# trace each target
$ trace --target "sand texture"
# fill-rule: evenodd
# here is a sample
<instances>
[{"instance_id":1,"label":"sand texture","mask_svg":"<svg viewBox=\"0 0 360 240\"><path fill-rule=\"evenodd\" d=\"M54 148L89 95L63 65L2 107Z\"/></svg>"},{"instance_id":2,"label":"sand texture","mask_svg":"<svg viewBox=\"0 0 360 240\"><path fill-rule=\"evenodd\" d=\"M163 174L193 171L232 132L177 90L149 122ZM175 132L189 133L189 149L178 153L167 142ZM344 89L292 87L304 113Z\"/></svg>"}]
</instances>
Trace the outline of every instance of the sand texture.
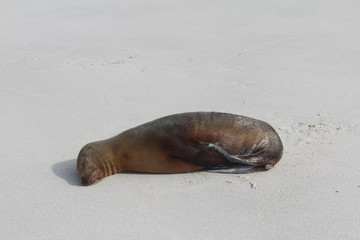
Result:
<instances>
[{"instance_id":1,"label":"sand texture","mask_svg":"<svg viewBox=\"0 0 360 240\"><path fill-rule=\"evenodd\" d=\"M108 239L276 239L360 239L360 2L348 0L291 1L269 0L190 1L180 0L88 1L80 0L48 1L42 0L20 1L3 0L0 9L0 129L1 151L0 239L22 240L27 239L77 240ZM271 124L279 134L284 144L284 157L271 171L242 175L228 175L203 172L171 175L135 174L117 174L89 187L82 187L75 169L75 159L82 146L86 143L111 137L129 128L165 115L191 111L218 111L235 113L263 120Z\"/></svg>"}]
</instances>

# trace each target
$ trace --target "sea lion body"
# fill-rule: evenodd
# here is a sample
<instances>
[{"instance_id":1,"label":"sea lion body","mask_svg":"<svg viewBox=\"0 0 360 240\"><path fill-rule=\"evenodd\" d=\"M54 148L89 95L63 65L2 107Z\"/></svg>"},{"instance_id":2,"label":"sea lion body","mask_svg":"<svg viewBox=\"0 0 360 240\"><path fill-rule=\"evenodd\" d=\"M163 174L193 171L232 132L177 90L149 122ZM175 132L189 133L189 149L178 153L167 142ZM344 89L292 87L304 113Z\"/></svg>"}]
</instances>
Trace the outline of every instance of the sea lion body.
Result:
<instances>
[{"instance_id":1,"label":"sea lion body","mask_svg":"<svg viewBox=\"0 0 360 240\"><path fill-rule=\"evenodd\" d=\"M114 137L101 141L90 143L84 146L79 153L77 164L77 169L83 185L90 185L102 178L121 172L168 173L178 173L189 172L204 169L210 171L228 173L243 173L266 170L275 165L281 159L283 147L279 136L270 125L262 121L247 117L228 113L206 112L195 112L172 115L155 120L125 131Z\"/></svg>"}]
</instances>

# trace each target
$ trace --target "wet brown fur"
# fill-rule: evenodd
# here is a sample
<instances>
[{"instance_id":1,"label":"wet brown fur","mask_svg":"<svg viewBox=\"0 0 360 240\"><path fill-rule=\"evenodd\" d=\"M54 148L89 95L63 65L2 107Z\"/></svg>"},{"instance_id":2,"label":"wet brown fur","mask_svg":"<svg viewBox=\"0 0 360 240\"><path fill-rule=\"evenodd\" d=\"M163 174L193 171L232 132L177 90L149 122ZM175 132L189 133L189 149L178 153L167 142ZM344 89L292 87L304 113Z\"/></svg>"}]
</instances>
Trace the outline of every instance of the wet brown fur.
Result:
<instances>
[{"instance_id":1,"label":"wet brown fur","mask_svg":"<svg viewBox=\"0 0 360 240\"><path fill-rule=\"evenodd\" d=\"M90 143L83 147L78 155L77 168L83 185L91 185L100 179L113 174L123 172L166 173L176 173L189 172L206 168L218 166L224 164L229 164L229 160L219 151L209 146L210 143L218 146L231 155L239 155L246 162L256 165L251 171L260 171L269 169L281 159L283 149L281 141L274 129L268 124L262 121L234 114L211 112L196 112L172 115L158 119L128 130L114 137L101 141ZM251 155L247 154L252 149Z\"/></svg>"}]
</instances>

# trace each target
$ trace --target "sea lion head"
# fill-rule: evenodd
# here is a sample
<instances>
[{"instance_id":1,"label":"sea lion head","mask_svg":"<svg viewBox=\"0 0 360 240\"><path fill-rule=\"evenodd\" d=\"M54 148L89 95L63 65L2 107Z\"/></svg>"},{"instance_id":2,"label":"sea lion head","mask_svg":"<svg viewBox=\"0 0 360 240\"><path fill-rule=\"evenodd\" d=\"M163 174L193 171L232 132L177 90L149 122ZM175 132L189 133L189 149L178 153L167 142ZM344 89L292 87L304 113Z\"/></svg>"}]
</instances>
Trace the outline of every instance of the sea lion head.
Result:
<instances>
[{"instance_id":1,"label":"sea lion head","mask_svg":"<svg viewBox=\"0 0 360 240\"><path fill-rule=\"evenodd\" d=\"M87 144L87 145L83 147L79 153L77 161L77 170L80 176L82 185L86 186L94 184L96 181L105 177L104 172L101 168L101 165L99 161L100 155L99 151L97 151L93 144Z\"/></svg>"}]
</instances>

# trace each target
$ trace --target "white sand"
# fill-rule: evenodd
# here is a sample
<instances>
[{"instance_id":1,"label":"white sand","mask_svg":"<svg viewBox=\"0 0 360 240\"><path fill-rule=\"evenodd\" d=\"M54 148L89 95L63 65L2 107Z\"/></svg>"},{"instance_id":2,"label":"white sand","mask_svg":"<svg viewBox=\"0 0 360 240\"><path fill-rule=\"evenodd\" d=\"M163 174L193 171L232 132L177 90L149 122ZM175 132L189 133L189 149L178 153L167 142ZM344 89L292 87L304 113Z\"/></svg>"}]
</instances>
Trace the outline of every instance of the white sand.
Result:
<instances>
[{"instance_id":1,"label":"white sand","mask_svg":"<svg viewBox=\"0 0 360 240\"><path fill-rule=\"evenodd\" d=\"M1 152L0 239L217 239L360 239L360 106L360 2L325 0L284 1L246 0L214 1L155 0L117 1L113 0L19 1L3 0L0 9L0 124ZM195 173L171 175L120 174L107 178L92 187L81 187L75 168L75 159L81 147L88 142L111 137L126 129L168 114L197 110L231 112L265 120L274 126L283 140L285 151L283 158L272 171L243 175L226 175L206 173Z\"/></svg>"}]
</instances>

